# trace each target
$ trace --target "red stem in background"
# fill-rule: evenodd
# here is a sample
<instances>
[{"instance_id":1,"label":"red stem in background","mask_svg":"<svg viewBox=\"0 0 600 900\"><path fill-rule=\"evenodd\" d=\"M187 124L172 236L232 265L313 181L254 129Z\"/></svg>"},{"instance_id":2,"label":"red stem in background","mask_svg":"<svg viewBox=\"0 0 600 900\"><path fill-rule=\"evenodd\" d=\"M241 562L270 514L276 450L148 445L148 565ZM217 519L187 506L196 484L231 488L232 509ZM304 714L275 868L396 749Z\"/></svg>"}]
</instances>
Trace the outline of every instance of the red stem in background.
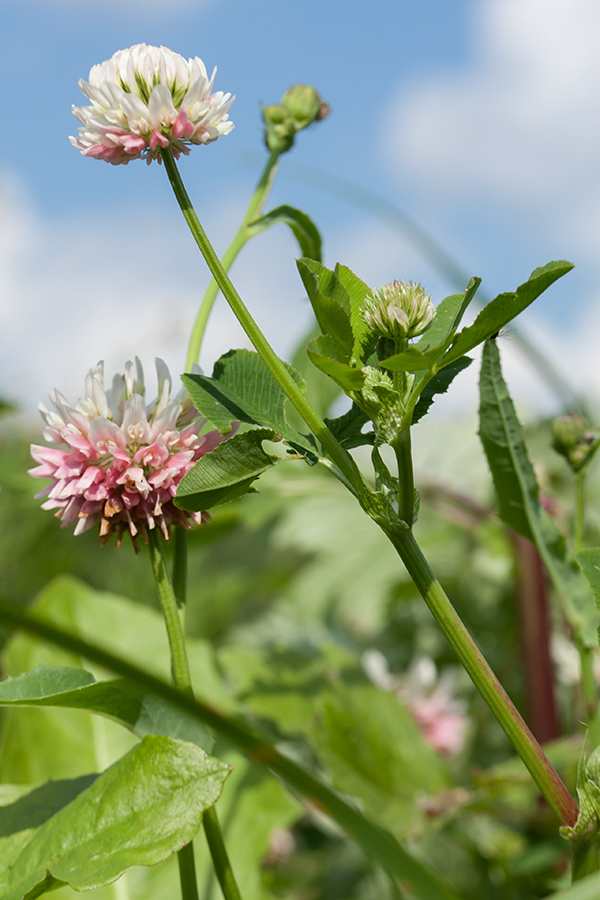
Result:
<instances>
[{"instance_id":1,"label":"red stem in background","mask_svg":"<svg viewBox=\"0 0 600 900\"><path fill-rule=\"evenodd\" d=\"M512 537L518 565L518 580L517 591L522 637L522 650L528 724L540 744L560 737L560 728L558 720L555 695L554 670L550 652L550 627L547 578L544 566L538 551L530 541L513 532Z\"/></svg>"}]
</instances>

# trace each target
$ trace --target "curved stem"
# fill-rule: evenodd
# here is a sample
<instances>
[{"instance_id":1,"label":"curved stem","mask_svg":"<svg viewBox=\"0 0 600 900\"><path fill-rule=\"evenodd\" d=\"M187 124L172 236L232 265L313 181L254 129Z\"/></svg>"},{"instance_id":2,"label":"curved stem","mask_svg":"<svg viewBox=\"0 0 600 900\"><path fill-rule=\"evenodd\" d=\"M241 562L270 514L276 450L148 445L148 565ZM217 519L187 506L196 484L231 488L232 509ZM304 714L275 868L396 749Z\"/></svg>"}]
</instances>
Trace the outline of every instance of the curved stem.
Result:
<instances>
[{"instance_id":1,"label":"curved stem","mask_svg":"<svg viewBox=\"0 0 600 900\"><path fill-rule=\"evenodd\" d=\"M152 565L166 625L171 653L173 683L181 693L193 699L193 691L182 621L180 617L177 600L162 552L161 539L156 529L149 531L149 542ZM202 821L214 866L225 900L241 900L233 872L223 840L216 812L213 806L204 812ZM193 847L191 843L178 852L178 859L183 900L198 900L197 887ZM176 571L174 581L181 585L184 580L182 576L187 567L187 545L180 536L179 552L175 555L174 566L181 567L183 571ZM185 596L185 586L182 587L183 593L179 596Z\"/></svg>"},{"instance_id":2,"label":"curved stem","mask_svg":"<svg viewBox=\"0 0 600 900\"><path fill-rule=\"evenodd\" d=\"M340 444L304 395L276 354L252 317L225 271L200 222L184 186L172 154L165 151L163 161L169 180L188 226L217 284L259 355L303 420L358 495L364 498L369 490L352 457Z\"/></svg>"},{"instance_id":3,"label":"curved stem","mask_svg":"<svg viewBox=\"0 0 600 900\"><path fill-rule=\"evenodd\" d=\"M261 211L270 192L278 164L279 154L272 153L269 157L267 163L239 229L221 260L223 268L227 273L235 259L245 244L250 238L249 226L252 221ZM186 359L185 371L189 372L193 364L198 362L203 338L210 313L219 291L219 286L213 276L208 285L191 332Z\"/></svg>"},{"instance_id":4,"label":"curved stem","mask_svg":"<svg viewBox=\"0 0 600 900\"><path fill-rule=\"evenodd\" d=\"M372 822L318 778L313 776L299 764L282 754L257 732L238 719L219 712L214 707L178 690L145 670L134 665L96 644L78 637L36 616L13 604L0 600L0 623L11 628L20 628L50 643L70 651L140 685L152 693L204 723L235 745L256 763L267 767L307 799L317 804L321 810L355 838L364 851L402 884L408 884L416 895L426 896L430 900L459 900L458 895L405 850L391 834Z\"/></svg>"},{"instance_id":5,"label":"curved stem","mask_svg":"<svg viewBox=\"0 0 600 900\"><path fill-rule=\"evenodd\" d=\"M548 760L539 744L514 705L467 630L424 557L410 529L389 529L386 533L400 556L406 568L447 640L529 771L544 797L563 825L573 825L577 819L578 808L563 782Z\"/></svg>"}]
</instances>

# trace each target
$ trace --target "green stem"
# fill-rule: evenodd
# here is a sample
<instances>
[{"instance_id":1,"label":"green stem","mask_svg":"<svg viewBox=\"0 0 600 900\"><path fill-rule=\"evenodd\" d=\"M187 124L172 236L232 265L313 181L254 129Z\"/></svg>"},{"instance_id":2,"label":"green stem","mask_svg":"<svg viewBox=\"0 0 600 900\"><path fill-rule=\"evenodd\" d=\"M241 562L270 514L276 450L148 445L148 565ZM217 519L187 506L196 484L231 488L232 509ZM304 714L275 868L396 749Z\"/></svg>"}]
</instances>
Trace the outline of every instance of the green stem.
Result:
<instances>
[{"instance_id":1,"label":"green stem","mask_svg":"<svg viewBox=\"0 0 600 900\"><path fill-rule=\"evenodd\" d=\"M221 714L212 706L197 700L96 644L78 637L13 604L0 600L0 623L6 627L19 628L48 642L76 654L142 686L148 691L207 725L235 745L257 764L265 765L302 795L317 804L321 810L355 838L364 851L402 884L410 883L412 891L418 896L425 896L430 900L459 900L458 895L405 850L392 835L373 823L319 779L313 776L300 765L279 752L260 734L238 719Z\"/></svg>"},{"instance_id":2,"label":"green stem","mask_svg":"<svg viewBox=\"0 0 600 900\"><path fill-rule=\"evenodd\" d=\"M561 779L549 762L538 743L473 640L429 566L410 529L389 529L386 533L403 561L406 568L447 640L534 779L544 797L563 825L573 825L577 818L578 808Z\"/></svg>"},{"instance_id":3,"label":"green stem","mask_svg":"<svg viewBox=\"0 0 600 900\"><path fill-rule=\"evenodd\" d=\"M174 159L170 152L165 152L162 159L175 195L190 230L218 286L257 352L305 423L321 444L342 475L352 487L355 495L365 498L368 488L352 457L340 444L304 395L288 371L275 353L249 312L224 269L199 220L182 181Z\"/></svg>"},{"instance_id":4,"label":"green stem","mask_svg":"<svg viewBox=\"0 0 600 900\"><path fill-rule=\"evenodd\" d=\"M399 518L411 527L413 523L414 513L414 481L411 446L410 426L402 429L398 438L393 445L398 467L399 495L398 512Z\"/></svg>"},{"instance_id":5,"label":"green stem","mask_svg":"<svg viewBox=\"0 0 600 900\"><path fill-rule=\"evenodd\" d=\"M182 621L180 617L177 600L164 558L159 535L155 529L149 531L149 542L152 565L166 625L171 653L173 683L181 693L193 699L193 691ZM203 814L203 825L214 866L225 900L241 900L241 898L223 840L216 812L213 806ZM198 900L193 847L191 843L178 852L180 879L183 900ZM187 545L180 536L179 552L175 555L174 567L181 567L182 571L174 572L174 581L182 585L184 572L187 568ZM181 595L185 596L185 586Z\"/></svg>"},{"instance_id":6,"label":"green stem","mask_svg":"<svg viewBox=\"0 0 600 900\"><path fill-rule=\"evenodd\" d=\"M575 635L575 640L580 656L582 692L586 710L588 730L588 738L590 745L594 748L600 745L600 719L598 713L598 690L594 670L594 660L595 654L593 649L585 646ZM574 474L575 484L575 513L574 536L574 550L577 555L584 548L585 514L585 469Z\"/></svg>"},{"instance_id":7,"label":"green stem","mask_svg":"<svg viewBox=\"0 0 600 900\"><path fill-rule=\"evenodd\" d=\"M270 192L276 171L279 154L272 153L269 157L266 165L239 229L221 260L224 270L228 272L235 259L245 244L251 237L249 226L253 220L261 211ZM209 316L218 293L219 287L214 276L208 285L191 332L186 361L185 371L189 372L193 364L198 361L202 342Z\"/></svg>"}]
</instances>

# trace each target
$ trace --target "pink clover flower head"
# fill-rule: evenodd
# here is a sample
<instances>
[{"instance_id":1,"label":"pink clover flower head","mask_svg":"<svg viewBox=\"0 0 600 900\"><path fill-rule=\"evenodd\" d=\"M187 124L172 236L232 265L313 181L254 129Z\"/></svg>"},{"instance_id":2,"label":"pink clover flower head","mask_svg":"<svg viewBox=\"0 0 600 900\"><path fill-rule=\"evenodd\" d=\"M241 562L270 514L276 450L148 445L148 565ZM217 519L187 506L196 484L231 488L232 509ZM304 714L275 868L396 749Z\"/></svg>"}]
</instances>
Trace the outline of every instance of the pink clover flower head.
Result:
<instances>
[{"instance_id":1,"label":"pink clover flower head","mask_svg":"<svg viewBox=\"0 0 600 900\"><path fill-rule=\"evenodd\" d=\"M92 67L88 82L80 79L79 88L91 102L90 106L72 107L72 112L81 123L78 137L70 137L70 142L86 156L104 160L112 164L126 164L132 159L145 158L149 164L154 158L161 162L161 151L169 147L176 158L189 152L190 146L211 143L230 132L234 126L229 120L228 111L235 98L228 94L212 91L216 67L209 80L204 62L198 57L186 60L180 55L166 48L137 44L127 49L118 51L108 60Z\"/></svg>"},{"instance_id":2,"label":"pink clover flower head","mask_svg":"<svg viewBox=\"0 0 600 900\"><path fill-rule=\"evenodd\" d=\"M40 403L40 411L46 424L42 437L53 446L31 445L31 455L38 465L28 471L35 478L50 478L50 483L35 496L47 498L41 508L55 511L63 527L75 526L74 533L79 534L99 523L100 542L105 544L114 533L119 547L124 532L130 534L137 552L136 537L141 533L147 543L147 531L158 527L168 540L171 524L189 527L207 520L207 513L182 511L172 503L178 484L199 458L214 449L224 438L217 430L200 434L205 424L184 391L170 400L171 380L166 364L157 358L158 398L153 404L145 405L143 370L137 357L134 364L127 362L124 374L114 376L111 390L104 390L103 362L88 372L85 382L85 395L74 407L56 389L49 393L54 409L49 411Z\"/></svg>"},{"instance_id":3,"label":"pink clover flower head","mask_svg":"<svg viewBox=\"0 0 600 900\"><path fill-rule=\"evenodd\" d=\"M363 667L370 680L381 689L393 692L408 707L428 744L442 755L449 756L457 754L464 746L468 721L464 703L455 697L453 682L451 672L445 672L439 677L434 661L423 656L414 662L404 677L392 675L389 670L387 660L379 651L373 650L363 654Z\"/></svg>"}]
</instances>

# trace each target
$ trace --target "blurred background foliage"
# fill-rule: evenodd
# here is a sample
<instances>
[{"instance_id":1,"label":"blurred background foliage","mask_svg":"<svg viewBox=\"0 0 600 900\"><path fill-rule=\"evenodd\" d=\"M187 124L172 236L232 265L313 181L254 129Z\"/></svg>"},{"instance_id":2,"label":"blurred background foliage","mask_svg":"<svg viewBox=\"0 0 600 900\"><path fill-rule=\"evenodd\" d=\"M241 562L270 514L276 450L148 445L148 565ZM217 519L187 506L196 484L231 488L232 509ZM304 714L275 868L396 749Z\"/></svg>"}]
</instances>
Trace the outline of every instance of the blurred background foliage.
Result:
<instances>
[{"instance_id":1,"label":"blurred background foliage","mask_svg":"<svg viewBox=\"0 0 600 900\"><path fill-rule=\"evenodd\" d=\"M405 841L412 851L447 876L465 899L518 900L542 897L562 883L568 867L568 847L493 718L458 665L389 544L338 483L319 468L292 461L268 473L255 493L216 509L210 523L191 532L187 623L196 692L217 705L251 718L288 752L323 773L338 789L356 799L366 813ZM39 433L5 410L0 420L0 595L14 603L38 605L51 618L168 677L168 651L146 551L136 555L130 544L102 548L93 530L75 538L32 499L37 487L27 474L29 440L40 441ZM415 431L418 483L423 497L417 531L422 547L458 611L519 708L528 716L528 690L518 604L519 570L514 541L494 515L493 498L473 420L430 418ZM317 810L289 795L269 773L242 759L234 749L218 741L215 754L234 762L235 769L218 807L245 900L366 900L402 896ZM2 712L1 782L27 784L102 770L130 747L134 739L109 721L80 712L35 709ZM547 752L571 788L583 736L577 669L561 618L551 605L554 696L559 724ZM551 423L538 421L528 429L531 452L544 492L553 497L553 513L567 534L570 528L572 485L564 462L551 449ZM464 718L466 729L460 750L446 754L432 746L418 713L419 704L444 684L446 704ZM172 897L176 863L132 871L114 886L96 892L100 898ZM3 675L14 675L41 662L85 664L28 638L4 634ZM212 878L201 838L196 841L202 897L217 898L220 890ZM599 544L598 480L589 481L589 545ZM383 674L376 678L367 659L376 659ZM458 451L448 453L449 437L458 440Z\"/></svg>"}]
</instances>

